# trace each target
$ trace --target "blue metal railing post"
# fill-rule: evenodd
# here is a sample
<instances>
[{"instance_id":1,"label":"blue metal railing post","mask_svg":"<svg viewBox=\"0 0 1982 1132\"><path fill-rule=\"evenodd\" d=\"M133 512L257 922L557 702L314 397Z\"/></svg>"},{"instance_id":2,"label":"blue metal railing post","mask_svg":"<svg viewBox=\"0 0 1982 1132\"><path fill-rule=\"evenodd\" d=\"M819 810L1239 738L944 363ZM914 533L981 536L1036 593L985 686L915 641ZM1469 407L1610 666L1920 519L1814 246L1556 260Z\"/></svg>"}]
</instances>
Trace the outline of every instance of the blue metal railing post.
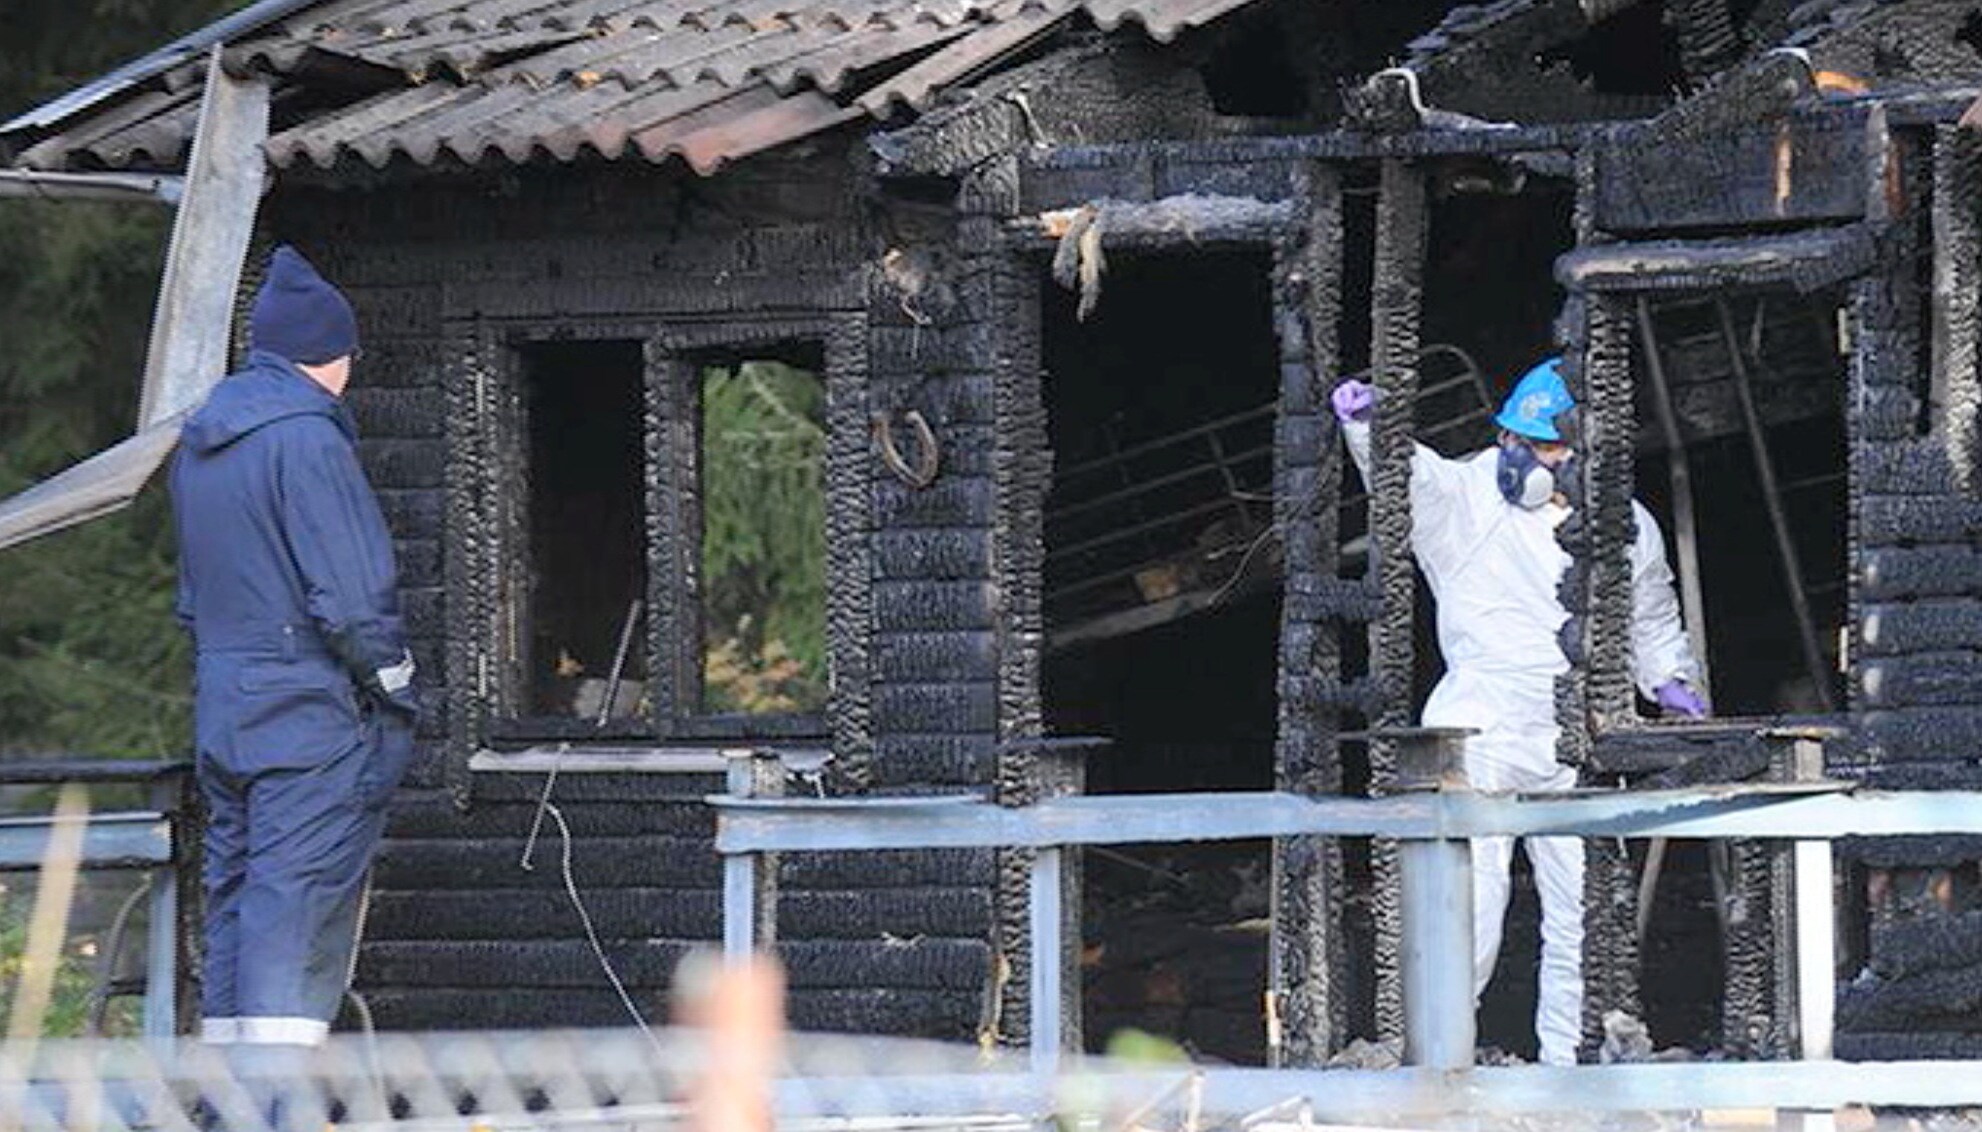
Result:
<instances>
[{"instance_id":1,"label":"blue metal railing post","mask_svg":"<svg viewBox=\"0 0 1982 1132\"><path fill-rule=\"evenodd\" d=\"M154 780L150 792L155 810L172 818L173 844L169 859L152 868L147 927L146 975L141 1028L147 1041L157 1046L169 1046L177 1033L179 976L179 869L184 849L178 836L185 798L182 780L175 775Z\"/></svg>"},{"instance_id":2,"label":"blue metal railing post","mask_svg":"<svg viewBox=\"0 0 1982 1132\"><path fill-rule=\"evenodd\" d=\"M775 943L777 912L776 876L777 858L774 853L740 853L723 857L723 949L726 961L740 962L754 951L771 947ZM776 797L783 793L783 765L775 753L760 749L727 751L726 787L730 796L742 798Z\"/></svg>"},{"instance_id":3,"label":"blue metal railing post","mask_svg":"<svg viewBox=\"0 0 1982 1132\"><path fill-rule=\"evenodd\" d=\"M1402 909L1401 965L1406 1063L1447 1070L1470 1069L1475 1061L1476 1029L1473 962L1473 891L1469 841L1450 837L1415 837L1399 840L1400 893ZM1469 791L1463 764L1463 744L1469 730L1414 728L1386 731L1396 741L1398 760L1397 790L1444 795Z\"/></svg>"}]
</instances>

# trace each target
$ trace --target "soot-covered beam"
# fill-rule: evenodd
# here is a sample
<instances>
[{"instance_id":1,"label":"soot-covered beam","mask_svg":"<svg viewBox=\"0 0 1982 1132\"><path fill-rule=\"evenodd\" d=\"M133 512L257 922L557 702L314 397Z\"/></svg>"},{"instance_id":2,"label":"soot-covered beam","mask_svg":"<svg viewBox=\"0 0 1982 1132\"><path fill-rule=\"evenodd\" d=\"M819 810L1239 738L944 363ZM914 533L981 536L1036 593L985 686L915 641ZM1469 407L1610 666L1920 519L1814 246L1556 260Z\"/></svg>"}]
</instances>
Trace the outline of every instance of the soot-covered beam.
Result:
<instances>
[{"instance_id":1,"label":"soot-covered beam","mask_svg":"<svg viewBox=\"0 0 1982 1132\"><path fill-rule=\"evenodd\" d=\"M1276 521L1282 534L1284 594L1281 616L1276 789L1314 796L1341 792L1342 778L1330 694L1341 681L1339 623L1319 601L1336 577L1342 452L1327 405L1330 380L1338 370L1343 237L1340 172L1320 163L1309 169L1305 239L1290 237L1276 243L1276 323L1279 329L1281 380L1275 474ZM1343 878L1340 843L1332 838L1304 837L1276 840L1270 961L1269 1054L1276 1065L1307 1067L1322 1063L1341 1041L1347 1021L1342 975L1347 955L1341 938Z\"/></svg>"},{"instance_id":2,"label":"soot-covered beam","mask_svg":"<svg viewBox=\"0 0 1982 1132\"><path fill-rule=\"evenodd\" d=\"M1412 409L1419 384L1420 336L1429 227L1426 175L1418 166L1399 160L1382 162L1377 206L1372 299L1372 372L1378 392L1370 487L1370 527L1376 578L1382 594L1382 614L1370 627L1371 674L1382 705L1374 722L1378 728L1402 728L1411 723L1414 668L1415 572L1410 550L1412 523L1409 494L1414 422ZM1380 844L1375 852L1376 994L1377 1033L1382 1039L1402 1036L1403 1021L1400 974L1400 913L1395 845ZM1385 786L1396 777L1395 747L1378 738L1369 745L1372 787Z\"/></svg>"}]
</instances>

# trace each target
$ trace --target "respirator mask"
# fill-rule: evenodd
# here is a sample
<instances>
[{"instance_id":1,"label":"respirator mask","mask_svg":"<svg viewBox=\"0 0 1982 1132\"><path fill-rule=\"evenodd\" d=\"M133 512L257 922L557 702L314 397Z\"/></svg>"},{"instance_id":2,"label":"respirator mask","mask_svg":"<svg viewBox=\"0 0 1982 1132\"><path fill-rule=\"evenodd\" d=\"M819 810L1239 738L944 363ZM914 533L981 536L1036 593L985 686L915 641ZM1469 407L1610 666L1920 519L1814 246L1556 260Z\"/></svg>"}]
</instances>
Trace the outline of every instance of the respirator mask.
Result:
<instances>
[{"instance_id":1,"label":"respirator mask","mask_svg":"<svg viewBox=\"0 0 1982 1132\"><path fill-rule=\"evenodd\" d=\"M1566 494L1574 476L1574 456L1552 468L1544 462L1529 444L1515 437L1502 440L1498 450L1497 481L1500 492L1509 503L1530 510L1538 509L1548 502L1559 492Z\"/></svg>"}]
</instances>

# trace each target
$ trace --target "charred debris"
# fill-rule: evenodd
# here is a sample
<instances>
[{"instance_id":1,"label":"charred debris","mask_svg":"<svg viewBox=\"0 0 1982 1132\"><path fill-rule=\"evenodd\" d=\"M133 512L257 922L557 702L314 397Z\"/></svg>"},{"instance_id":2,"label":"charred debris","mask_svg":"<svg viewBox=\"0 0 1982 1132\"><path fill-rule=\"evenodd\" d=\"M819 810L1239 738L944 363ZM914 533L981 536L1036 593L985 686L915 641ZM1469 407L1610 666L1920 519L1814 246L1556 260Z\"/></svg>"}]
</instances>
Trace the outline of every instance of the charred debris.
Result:
<instances>
[{"instance_id":1,"label":"charred debris","mask_svg":"<svg viewBox=\"0 0 1982 1132\"><path fill-rule=\"evenodd\" d=\"M352 400L394 531L432 708L426 755L397 809L358 977L384 1027L603 1024L620 1018L555 877L512 868L550 757L562 744L578 880L625 983L656 1010L675 958L718 925L709 810L725 748L777 750L807 792L985 791L1013 803L1053 790L1380 792L1396 767L1366 727L1409 722L1438 670L1402 503L1407 437L1456 453L1489 440L1488 410L1532 359L1559 348L1588 417L1586 493L1571 524L1560 755L1596 786L1782 776L1755 733L1785 722L1832 726L1826 773L1911 788L1982 783L1978 140L1964 120L1982 70L1982 9L1945 0L1503 0L1482 4L1144 0L734 2L270 0L0 128L17 175L174 173L195 130L204 60L269 87L271 191L253 219L253 248L297 242L357 297L367 354ZM1394 864L1383 845L1265 841L1236 849L1090 854L1080 870L1088 1042L1133 1024L1228 1061L1312 1064L1399 1032ZM1014 1040L1026 1031L1023 859L959 851L786 861L780 929L800 1026ZM1593 846L1586 962L1591 1056L1613 1010L1645 1018L1656 1045L1763 1056L1784 1046L1779 850L1756 843L1721 854L1675 844L1657 860ZM1849 846L1841 1056L1974 1056L1982 1041L1982 845L1912 838ZM1633 702L1622 576L1635 494L1665 525L1711 675L1712 723L1662 726ZM1368 373L1397 410L1379 420L1374 494L1346 474L1325 393L1343 374ZM1483 1039L1524 1053L1520 979L1489 1000ZM1072 778L1041 750L1055 736L1105 740Z\"/></svg>"}]
</instances>

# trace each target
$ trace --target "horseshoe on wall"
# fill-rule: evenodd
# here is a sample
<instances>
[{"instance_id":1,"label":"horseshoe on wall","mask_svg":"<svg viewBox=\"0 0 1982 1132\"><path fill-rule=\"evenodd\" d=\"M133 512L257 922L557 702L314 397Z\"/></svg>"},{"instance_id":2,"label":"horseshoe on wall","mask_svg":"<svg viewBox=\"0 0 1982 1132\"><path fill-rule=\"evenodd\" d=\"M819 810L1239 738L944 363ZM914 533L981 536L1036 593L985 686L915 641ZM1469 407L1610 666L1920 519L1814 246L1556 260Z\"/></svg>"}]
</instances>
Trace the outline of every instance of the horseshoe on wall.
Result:
<instances>
[{"instance_id":1,"label":"horseshoe on wall","mask_svg":"<svg viewBox=\"0 0 1982 1132\"><path fill-rule=\"evenodd\" d=\"M910 409L902 417L914 435L916 458L913 463L905 458L894 437L894 413L890 411L876 412L872 418L873 429L883 462L890 472L909 487L920 490L931 486L940 472L940 455L938 442L928 421L918 410Z\"/></svg>"}]
</instances>

